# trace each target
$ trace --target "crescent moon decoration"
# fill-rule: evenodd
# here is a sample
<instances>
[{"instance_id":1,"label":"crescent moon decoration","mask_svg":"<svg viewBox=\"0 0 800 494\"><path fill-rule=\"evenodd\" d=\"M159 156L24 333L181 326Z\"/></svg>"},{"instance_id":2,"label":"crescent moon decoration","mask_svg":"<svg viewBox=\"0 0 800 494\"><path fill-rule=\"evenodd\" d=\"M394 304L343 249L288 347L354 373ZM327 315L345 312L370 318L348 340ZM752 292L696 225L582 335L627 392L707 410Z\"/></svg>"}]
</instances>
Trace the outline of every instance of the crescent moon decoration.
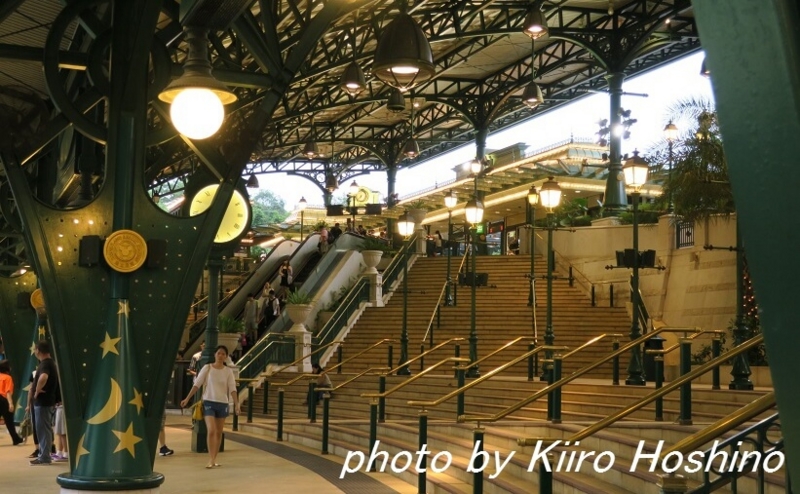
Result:
<instances>
[{"instance_id":1,"label":"crescent moon decoration","mask_svg":"<svg viewBox=\"0 0 800 494\"><path fill-rule=\"evenodd\" d=\"M118 412L122 404L122 395L120 385L111 377L111 392L108 400L102 409L94 416L87 420L87 424L96 425L104 423L112 419Z\"/></svg>"}]
</instances>

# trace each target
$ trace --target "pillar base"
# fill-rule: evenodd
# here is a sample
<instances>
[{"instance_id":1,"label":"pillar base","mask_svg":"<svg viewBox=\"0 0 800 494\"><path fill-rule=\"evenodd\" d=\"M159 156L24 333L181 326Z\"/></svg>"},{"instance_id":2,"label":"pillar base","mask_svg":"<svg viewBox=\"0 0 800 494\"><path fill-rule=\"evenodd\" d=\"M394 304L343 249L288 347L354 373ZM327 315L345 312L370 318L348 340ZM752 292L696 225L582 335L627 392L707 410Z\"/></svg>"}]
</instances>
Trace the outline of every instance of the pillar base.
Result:
<instances>
[{"instance_id":1,"label":"pillar base","mask_svg":"<svg viewBox=\"0 0 800 494\"><path fill-rule=\"evenodd\" d=\"M684 494L688 492L688 486L686 478L681 475L669 474L661 475L657 484L659 486L661 494Z\"/></svg>"},{"instance_id":2,"label":"pillar base","mask_svg":"<svg viewBox=\"0 0 800 494\"><path fill-rule=\"evenodd\" d=\"M149 476L145 477L113 478L104 479L96 478L76 477L66 473L62 474L57 477L57 482L61 487L60 494L94 494L106 492L118 492L122 491L132 494L158 494L160 491L160 485L164 482L164 478L163 474L154 472Z\"/></svg>"},{"instance_id":3,"label":"pillar base","mask_svg":"<svg viewBox=\"0 0 800 494\"><path fill-rule=\"evenodd\" d=\"M365 276L369 279L370 287L370 305L373 307L384 307L383 299L382 286L382 275L376 271L375 273L367 273Z\"/></svg>"}]
</instances>

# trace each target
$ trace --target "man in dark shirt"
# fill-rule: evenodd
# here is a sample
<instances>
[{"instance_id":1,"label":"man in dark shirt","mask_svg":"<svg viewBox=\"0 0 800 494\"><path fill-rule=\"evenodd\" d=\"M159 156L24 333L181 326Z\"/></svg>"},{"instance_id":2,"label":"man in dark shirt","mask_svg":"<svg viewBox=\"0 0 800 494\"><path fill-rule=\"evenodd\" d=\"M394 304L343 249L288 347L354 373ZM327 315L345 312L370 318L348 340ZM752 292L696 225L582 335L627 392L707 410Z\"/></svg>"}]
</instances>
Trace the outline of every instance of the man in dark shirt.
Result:
<instances>
[{"instance_id":1,"label":"man in dark shirt","mask_svg":"<svg viewBox=\"0 0 800 494\"><path fill-rule=\"evenodd\" d=\"M33 406L36 430L39 441L40 456L30 462L32 466L51 464L50 452L53 441L54 414L58 388L58 375L55 363L51 356L50 344L46 341L41 341L36 345L35 355L40 362L36 374L29 396L29 406Z\"/></svg>"},{"instance_id":2,"label":"man in dark shirt","mask_svg":"<svg viewBox=\"0 0 800 494\"><path fill-rule=\"evenodd\" d=\"M342 234L343 233L339 223L337 222L331 230L330 229L329 243L334 243Z\"/></svg>"}]
</instances>

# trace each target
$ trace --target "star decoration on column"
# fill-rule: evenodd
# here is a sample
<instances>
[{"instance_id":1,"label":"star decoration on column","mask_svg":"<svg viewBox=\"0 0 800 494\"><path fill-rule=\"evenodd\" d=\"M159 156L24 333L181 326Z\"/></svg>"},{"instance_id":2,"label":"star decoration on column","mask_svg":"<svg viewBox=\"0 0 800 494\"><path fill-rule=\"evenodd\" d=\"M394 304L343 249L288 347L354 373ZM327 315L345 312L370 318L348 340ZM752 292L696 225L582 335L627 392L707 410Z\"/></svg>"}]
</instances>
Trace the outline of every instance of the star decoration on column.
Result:
<instances>
[{"instance_id":1,"label":"star decoration on column","mask_svg":"<svg viewBox=\"0 0 800 494\"><path fill-rule=\"evenodd\" d=\"M15 410L17 409L21 409L23 408L22 405L23 400L22 399L18 399L17 401L17 405ZM32 384L29 383L28 385L23 388L22 387L22 391L25 391L26 393L30 391Z\"/></svg>"},{"instance_id":2,"label":"star decoration on column","mask_svg":"<svg viewBox=\"0 0 800 494\"><path fill-rule=\"evenodd\" d=\"M107 331L104 340L99 346L103 349L103 353L102 357L104 358L108 353L113 353L119 356L119 353L116 347L117 343L122 339L120 338L111 338Z\"/></svg>"},{"instance_id":3,"label":"star decoration on column","mask_svg":"<svg viewBox=\"0 0 800 494\"><path fill-rule=\"evenodd\" d=\"M126 449L130 453L133 458L135 458L135 445L143 440L142 438L135 436L133 429L133 423L130 423L126 431L125 432L113 430L111 431L120 441L113 453L116 453Z\"/></svg>"},{"instance_id":4,"label":"star decoration on column","mask_svg":"<svg viewBox=\"0 0 800 494\"><path fill-rule=\"evenodd\" d=\"M34 355L36 348L36 343L34 342L33 341L30 348L30 354L33 355Z\"/></svg>"},{"instance_id":5,"label":"star decoration on column","mask_svg":"<svg viewBox=\"0 0 800 494\"><path fill-rule=\"evenodd\" d=\"M90 454L90 452L83 446L85 435L83 435L80 439L77 447L77 451L74 455L75 461L75 468L77 469L80 462L82 456Z\"/></svg>"},{"instance_id":6,"label":"star decoration on column","mask_svg":"<svg viewBox=\"0 0 800 494\"><path fill-rule=\"evenodd\" d=\"M126 300L120 300L119 302L118 300L119 308L117 314L124 314L127 318L129 315L129 310L128 301Z\"/></svg>"},{"instance_id":7,"label":"star decoration on column","mask_svg":"<svg viewBox=\"0 0 800 494\"><path fill-rule=\"evenodd\" d=\"M134 388L134 398L128 402L128 403L136 406L137 410L137 414L139 414L144 406L143 401L143 395L139 391Z\"/></svg>"},{"instance_id":8,"label":"star decoration on column","mask_svg":"<svg viewBox=\"0 0 800 494\"><path fill-rule=\"evenodd\" d=\"M39 326L38 327L38 334L39 340L44 340L46 337L46 331L45 326L41 325Z\"/></svg>"}]
</instances>

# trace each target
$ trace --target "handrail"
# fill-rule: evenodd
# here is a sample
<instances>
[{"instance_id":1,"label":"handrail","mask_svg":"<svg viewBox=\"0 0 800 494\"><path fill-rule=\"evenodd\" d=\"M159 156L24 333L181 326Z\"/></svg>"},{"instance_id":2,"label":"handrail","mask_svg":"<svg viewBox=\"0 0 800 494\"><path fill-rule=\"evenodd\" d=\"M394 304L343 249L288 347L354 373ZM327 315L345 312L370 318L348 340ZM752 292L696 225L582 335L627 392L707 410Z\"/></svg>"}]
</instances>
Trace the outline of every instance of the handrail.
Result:
<instances>
[{"instance_id":1,"label":"handrail","mask_svg":"<svg viewBox=\"0 0 800 494\"><path fill-rule=\"evenodd\" d=\"M671 352L680 347L680 343L677 343L667 348L659 350L657 349L646 349L645 352L647 354L664 355ZM725 331L719 330L702 330L692 335L683 337L686 339L693 340L701 336L704 336L710 334L718 335L726 333Z\"/></svg>"},{"instance_id":2,"label":"handrail","mask_svg":"<svg viewBox=\"0 0 800 494\"><path fill-rule=\"evenodd\" d=\"M333 366L328 368L319 375L324 375L340 367L344 364L349 362L381 345L385 343L392 343L397 341L393 339L383 339L352 356Z\"/></svg>"},{"instance_id":3,"label":"handrail","mask_svg":"<svg viewBox=\"0 0 800 494\"><path fill-rule=\"evenodd\" d=\"M271 374L269 375L274 375L284 371L284 370L297 364L307 359L323 350L329 346L336 344L344 344L344 342L342 341L337 340L321 346L317 349L304 356L299 358L292 362L280 368Z\"/></svg>"},{"instance_id":4,"label":"handrail","mask_svg":"<svg viewBox=\"0 0 800 494\"><path fill-rule=\"evenodd\" d=\"M403 245L383 272L382 278L384 286L391 286L398 277L401 264L403 257L401 256L409 256L410 249L416 240L416 233L414 233Z\"/></svg>"},{"instance_id":5,"label":"handrail","mask_svg":"<svg viewBox=\"0 0 800 494\"><path fill-rule=\"evenodd\" d=\"M381 375L382 374L389 371L389 367L373 367L365 370L357 374L349 379L334 387L329 388L321 387L316 387L315 390L318 391L327 391L325 392L335 391L345 386L359 378L364 376L371 372L376 371L380 371ZM313 376L317 377L318 375L314 374Z\"/></svg>"},{"instance_id":6,"label":"handrail","mask_svg":"<svg viewBox=\"0 0 800 494\"><path fill-rule=\"evenodd\" d=\"M396 367L391 369L388 373L391 374L403 368L408 367L412 363L437 350L450 343L458 341L466 341L466 338L460 337L456 337L445 341L435 346L413 358L401 364Z\"/></svg>"},{"instance_id":7,"label":"handrail","mask_svg":"<svg viewBox=\"0 0 800 494\"><path fill-rule=\"evenodd\" d=\"M446 292L447 286L452 283L452 279L446 279L442 286L441 290L432 314L429 320L425 334L422 340L422 344L426 342L432 326L435 317L441 305L442 298L443 298ZM462 257L462 262L459 266L459 270L456 272L460 272L461 266L463 266L464 260L466 257L467 253L465 250L465 254Z\"/></svg>"},{"instance_id":8,"label":"handrail","mask_svg":"<svg viewBox=\"0 0 800 494\"><path fill-rule=\"evenodd\" d=\"M554 390L559 388L585 374L604 364L613 358L628 352L632 348L642 344L645 341L662 332L687 331L689 328L670 328L666 326L645 334L612 352L605 357L563 378L508 407L494 415L488 417L462 416L458 418L459 422L473 421L482 422L493 422L499 420L516 411Z\"/></svg>"},{"instance_id":9,"label":"handrail","mask_svg":"<svg viewBox=\"0 0 800 494\"><path fill-rule=\"evenodd\" d=\"M679 388L679 387L732 358L757 346L763 342L763 335L758 335L739 345L725 354L711 360L674 380L670 384L658 389L642 398L637 402L574 434L568 441L579 441L599 431L649 404L659 398ZM519 438L518 445L530 445L536 443L530 438ZM548 386L546 390L558 383Z\"/></svg>"},{"instance_id":10,"label":"handrail","mask_svg":"<svg viewBox=\"0 0 800 494\"><path fill-rule=\"evenodd\" d=\"M384 398L388 396L419 379L429 373L441 366L447 363L452 362L460 363L469 362L469 358L459 357L448 357L436 363L410 378L403 381L396 386L382 393L365 393L361 394L361 397L366 398Z\"/></svg>"},{"instance_id":11,"label":"handrail","mask_svg":"<svg viewBox=\"0 0 800 494\"><path fill-rule=\"evenodd\" d=\"M566 359L576 353L598 342L607 337L619 338L624 337L624 335L615 333L609 334L603 334L591 339L587 342L573 350L563 355L561 359Z\"/></svg>"},{"instance_id":12,"label":"handrail","mask_svg":"<svg viewBox=\"0 0 800 494\"><path fill-rule=\"evenodd\" d=\"M258 341L262 341L266 340L267 342L259 352L252 357L250 351L237 362L237 366L243 359L247 358L249 361L239 368L240 375L268 349L273 343L280 344L295 344L294 339L289 335L282 333L267 333ZM269 337L278 337L285 340L283 341L269 341Z\"/></svg>"},{"instance_id":13,"label":"handrail","mask_svg":"<svg viewBox=\"0 0 800 494\"><path fill-rule=\"evenodd\" d=\"M713 439L717 438L766 411L772 408L776 405L776 400L774 391L766 394L698 432L681 440L665 451L660 455L662 460L666 458L673 452L687 453L696 450Z\"/></svg>"},{"instance_id":14,"label":"handrail","mask_svg":"<svg viewBox=\"0 0 800 494\"><path fill-rule=\"evenodd\" d=\"M497 349L493 351L485 356L471 363L467 368L470 368L474 366L478 365L485 360L491 357L512 346L520 341L525 340L535 340L535 336L522 336L517 338L506 343Z\"/></svg>"},{"instance_id":15,"label":"handrail","mask_svg":"<svg viewBox=\"0 0 800 494\"><path fill-rule=\"evenodd\" d=\"M365 277L361 277L352 287L342 302L341 302L332 316L321 329L319 333L318 342L324 344L326 340L330 338L334 330L341 321L342 318L346 316L344 323L349 319L354 306L360 304L365 293L368 301L368 294L369 284ZM341 324L339 328L341 331Z\"/></svg>"},{"instance_id":16,"label":"handrail","mask_svg":"<svg viewBox=\"0 0 800 494\"><path fill-rule=\"evenodd\" d=\"M434 407L450 399L487 380L514 365L524 360L533 355L545 350L556 351L565 349L568 347L554 346L540 346L494 369L465 385L433 401L417 401L413 400L408 402L408 406Z\"/></svg>"}]
</instances>

